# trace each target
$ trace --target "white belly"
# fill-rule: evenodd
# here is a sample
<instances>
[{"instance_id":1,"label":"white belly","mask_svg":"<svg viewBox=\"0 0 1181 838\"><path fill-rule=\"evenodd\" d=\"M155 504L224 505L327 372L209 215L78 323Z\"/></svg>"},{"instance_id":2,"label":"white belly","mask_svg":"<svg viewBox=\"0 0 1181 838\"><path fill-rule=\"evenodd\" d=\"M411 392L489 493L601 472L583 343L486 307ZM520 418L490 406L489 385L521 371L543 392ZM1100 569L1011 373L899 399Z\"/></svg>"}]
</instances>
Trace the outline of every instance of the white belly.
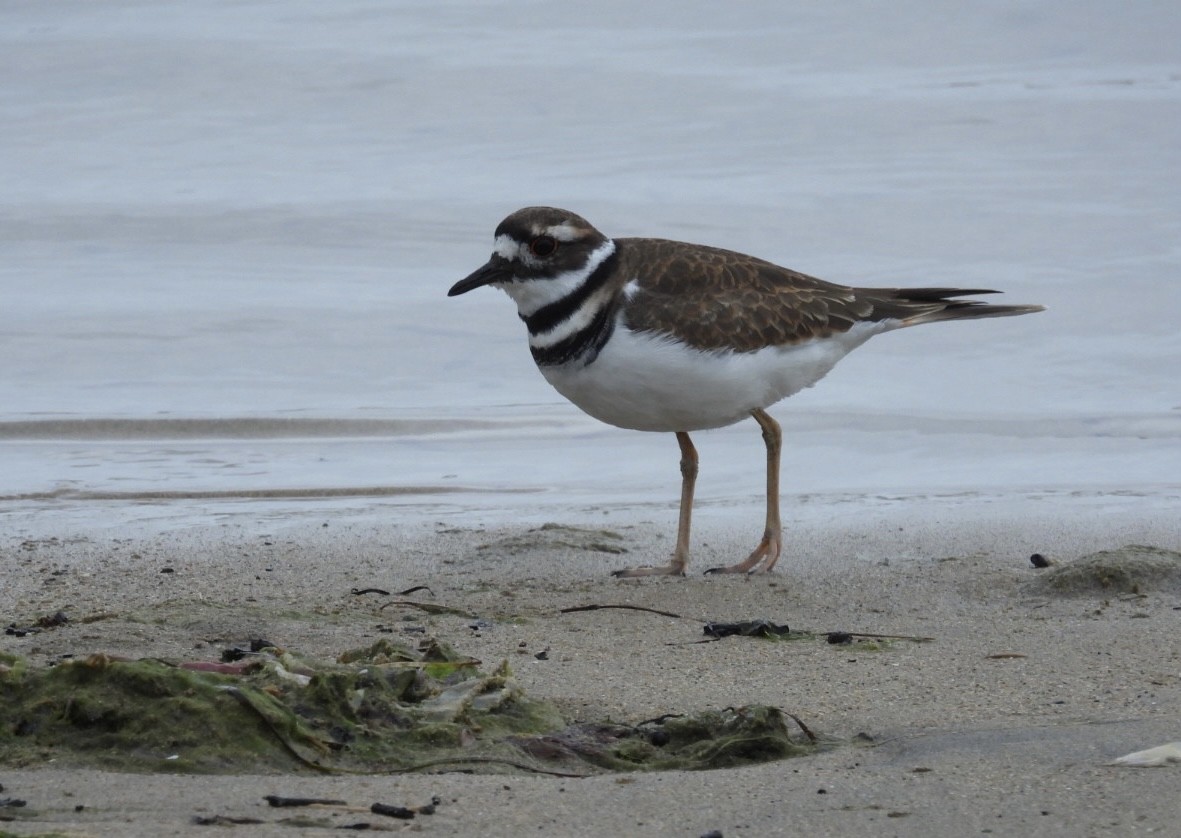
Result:
<instances>
[{"instance_id":1,"label":"white belly","mask_svg":"<svg viewBox=\"0 0 1181 838\"><path fill-rule=\"evenodd\" d=\"M888 321L856 324L848 333L791 346L775 347L748 353L701 352L663 337L631 332L620 323L594 362L584 367L573 364L540 368L544 376L560 393L591 416L618 427L650 431L690 431L726 426L749 416L752 409L765 408L817 382L846 354L874 335L899 325Z\"/></svg>"}]
</instances>

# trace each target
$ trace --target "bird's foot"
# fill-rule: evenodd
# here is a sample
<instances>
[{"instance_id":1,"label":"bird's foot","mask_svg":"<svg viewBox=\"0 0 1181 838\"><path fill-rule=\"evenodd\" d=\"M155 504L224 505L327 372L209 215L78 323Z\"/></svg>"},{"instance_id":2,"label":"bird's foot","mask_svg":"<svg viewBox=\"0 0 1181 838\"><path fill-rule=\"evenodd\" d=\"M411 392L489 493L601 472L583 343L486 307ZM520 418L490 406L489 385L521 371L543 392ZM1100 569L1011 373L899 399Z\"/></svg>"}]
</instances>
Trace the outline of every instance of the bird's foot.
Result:
<instances>
[{"instance_id":1,"label":"bird's foot","mask_svg":"<svg viewBox=\"0 0 1181 838\"><path fill-rule=\"evenodd\" d=\"M619 569L610 574L616 578L639 578L651 576L685 576L685 561L674 558L668 565L654 566L643 566Z\"/></svg>"},{"instance_id":2,"label":"bird's foot","mask_svg":"<svg viewBox=\"0 0 1181 838\"><path fill-rule=\"evenodd\" d=\"M723 574L746 574L767 573L771 572L779 557L782 547L781 532L767 532L753 552L744 560L734 565L707 569L704 575Z\"/></svg>"}]
</instances>

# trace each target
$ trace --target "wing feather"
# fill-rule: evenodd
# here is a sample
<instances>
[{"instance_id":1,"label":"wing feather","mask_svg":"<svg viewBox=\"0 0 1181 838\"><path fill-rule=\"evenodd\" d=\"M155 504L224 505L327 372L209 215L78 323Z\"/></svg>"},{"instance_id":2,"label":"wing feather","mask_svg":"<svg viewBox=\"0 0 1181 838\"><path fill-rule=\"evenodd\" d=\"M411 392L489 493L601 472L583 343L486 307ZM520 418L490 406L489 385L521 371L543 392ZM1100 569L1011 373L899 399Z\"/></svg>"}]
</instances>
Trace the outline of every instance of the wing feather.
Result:
<instances>
[{"instance_id":1,"label":"wing feather","mask_svg":"<svg viewBox=\"0 0 1181 838\"><path fill-rule=\"evenodd\" d=\"M998 293L987 289L960 289L944 287L898 288L869 288L838 285L740 253L711 247L657 239L616 239L621 267L620 282L632 286L624 321L631 330L667 335L702 350L754 351L770 346L791 345L844 332L860 322L892 321L895 328L947 320L1018 315L1044 310L1039 305L993 305L977 300L962 300L955 297Z\"/></svg>"}]
</instances>

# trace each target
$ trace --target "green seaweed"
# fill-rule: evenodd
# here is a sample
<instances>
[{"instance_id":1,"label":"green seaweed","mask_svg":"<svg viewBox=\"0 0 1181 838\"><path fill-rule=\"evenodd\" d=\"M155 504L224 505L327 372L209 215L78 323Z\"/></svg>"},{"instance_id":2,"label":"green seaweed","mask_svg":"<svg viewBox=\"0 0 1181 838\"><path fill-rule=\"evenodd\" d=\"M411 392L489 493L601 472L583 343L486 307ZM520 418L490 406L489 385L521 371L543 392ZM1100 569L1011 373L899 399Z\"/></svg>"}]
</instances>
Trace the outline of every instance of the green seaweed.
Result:
<instances>
[{"instance_id":1,"label":"green seaweed","mask_svg":"<svg viewBox=\"0 0 1181 838\"><path fill-rule=\"evenodd\" d=\"M44 762L134 771L218 773L249 770L383 772L448 769L585 773L682 768L720 768L807 753L814 746L794 741L776 708L756 707L712 711L633 726L608 723L567 725L552 704L527 698L504 663L489 674L443 644L430 641L413 651L381 639L367 648L345 652L334 663L311 661L286 650L268 649L240 672L196 671L153 659L118 660L100 654L36 670L17 656L0 656L0 765L26 766Z\"/></svg>"}]
</instances>

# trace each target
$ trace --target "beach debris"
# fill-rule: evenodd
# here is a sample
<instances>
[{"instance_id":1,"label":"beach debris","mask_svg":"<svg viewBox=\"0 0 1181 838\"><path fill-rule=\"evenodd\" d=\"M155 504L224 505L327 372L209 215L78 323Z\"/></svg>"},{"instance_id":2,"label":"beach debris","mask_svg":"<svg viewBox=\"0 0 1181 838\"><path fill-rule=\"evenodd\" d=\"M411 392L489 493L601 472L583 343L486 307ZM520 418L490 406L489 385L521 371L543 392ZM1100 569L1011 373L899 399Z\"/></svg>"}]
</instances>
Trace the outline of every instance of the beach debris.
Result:
<instances>
[{"instance_id":1,"label":"beach debris","mask_svg":"<svg viewBox=\"0 0 1181 838\"><path fill-rule=\"evenodd\" d=\"M1054 562L1041 553L1033 553L1029 558L1030 562L1034 568L1043 569L1052 566Z\"/></svg>"},{"instance_id":2,"label":"beach debris","mask_svg":"<svg viewBox=\"0 0 1181 838\"><path fill-rule=\"evenodd\" d=\"M631 610L650 613L677 619L685 619L680 615L675 613L647 607L627 604L588 604L588 605L568 607L561 609L559 613L571 613L582 612L606 609L616 609Z\"/></svg>"},{"instance_id":3,"label":"beach debris","mask_svg":"<svg viewBox=\"0 0 1181 838\"><path fill-rule=\"evenodd\" d=\"M203 816L203 814L193 814L193 826L254 826L268 822L259 818L236 818L228 816L228 814L210 814L210 816Z\"/></svg>"},{"instance_id":4,"label":"beach debris","mask_svg":"<svg viewBox=\"0 0 1181 838\"><path fill-rule=\"evenodd\" d=\"M384 596L391 596L390 592L380 588L371 587L367 588L351 588L351 595L358 596L370 594L376 594ZM425 591L432 596L434 596L433 592L427 585L416 585L392 595L401 596L407 596L421 591Z\"/></svg>"},{"instance_id":5,"label":"beach debris","mask_svg":"<svg viewBox=\"0 0 1181 838\"><path fill-rule=\"evenodd\" d=\"M1117 549L1096 552L1067 563L1055 565L1027 583L1027 590L1034 595L1081 596L1097 596L1106 597L1141 594L1152 591L1181 593L1181 553L1153 546L1139 545L1128 545Z\"/></svg>"},{"instance_id":6,"label":"beach debris","mask_svg":"<svg viewBox=\"0 0 1181 838\"><path fill-rule=\"evenodd\" d=\"M620 609L644 612L677 619L693 620L703 624L703 632L710 640L693 641L699 643L711 642L729 636L743 636L797 640L813 638L820 634L831 644L849 644L857 640L905 640L917 643L933 642L935 637L857 632L834 631L818 633L805 630L790 630L787 624L778 624L765 619L754 619L738 621L712 621L686 617L676 613L632 604L587 604L559 609L562 614L611 609Z\"/></svg>"},{"instance_id":7,"label":"beach debris","mask_svg":"<svg viewBox=\"0 0 1181 838\"><path fill-rule=\"evenodd\" d=\"M434 815L442 799L434 795L428 803L416 806L403 806L377 802L367 806L350 805L346 800L323 798L289 797L271 794L264 797L269 806L279 808L301 808L306 807L352 813L370 813L408 821L419 815ZM262 824L269 822L257 818L217 815L208 817L195 815L192 822L196 825L229 826ZM311 827L333 827L331 821L301 816L283 818L276 822L288 826ZM358 830L380 830L384 828L371 823L361 822L335 826L339 829Z\"/></svg>"},{"instance_id":8,"label":"beach debris","mask_svg":"<svg viewBox=\"0 0 1181 838\"><path fill-rule=\"evenodd\" d=\"M206 661L193 661L179 663L180 668L195 671L210 672L227 675L244 675L253 662L245 663L241 662L229 663Z\"/></svg>"},{"instance_id":9,"label":"beach debris","mask_svg":"<svg viewBox=\"0 0 1181 838\"><path fill-rule=\"evenodd\" d=\"M872 640L904 640L916 643L934 642L935 637L860 632L830 631L825 636L827 642L834 645L842 645L852 643L855 639Z\"/></svg>"},{"instance_id":10,"label":"beach debris","mask_svg":"<svg viewBox=\"0 0 1181 838\"><path fill-rule=\"evenodd\" d=\"M265 795L263 799L272 807L282 808L301 807L317 805L334 806L348 806L347 802L342 800L319 798L288 797L271 794L273 795Z\"/></svg>"},{"instance_id":11,"label":"beach debris","mask_svg":"<svg viewBox=\"0 0 1181 838\"><path fill-rule=\"evenodd\" d=\"M5 634L10 636L21 637L39 633L44 630L59 627L65 625L69 622L69 618L64 612L60 610L51 615L39 617L31 625L23 626L18 626L14 623L9 624L5 629Z\"/></svg>"},{"instance_id":12,"label":"beach debris","mask_svg":"<svg viewBox=\"0 0 1181 838\"><path fill-rule=\"evenodd\" d=\"M765 638L782 637L791 633L788 624L777 624L765 619L754 619L734 622L714 622L706 623L703 628L703 633L707 636L717 639L732 636L759 637Z\"/></svg>"},{"instance_id":13,"label":"beach debris","mask_svg":"<svg viewBox=\"0 0 1181 838\"><path fill-rule=\"evenodd\" d=\"M810 753L817 744L802 723L806 738L790 733L786 721L795 717L775 708L760 706L711 710L634 726L611 722L568 724L552 704L527 697L504 662L490 672L480 671L480 662L430 638L410 648L383 637L366 647L342 652L335 661L316 660L270 644L242 661L206 666L178 665L156 659L129 660L98 654L37 668L19 656L0 652L0 764L28 765L50 760L59 765L98 766L108 770L194 772L290 771L399 773L425 771L527 772L570 778L617 771L722 768Z\"/></svg>"},{"instance_id":14,"label":"beach debris","mask_svg":"<svg viewBox=\"0 0 1181 838\"><path fill-rule=\"evenodd\" d=\"M284 667L281 663L275 662L272 666L272 671L277 678L294 683L300 686L307 687L311 682L313 676L290 671Z\"/></svg>"},{"instance_id":15,"label":"beach debris","mask_svg":"<svg viewBox=\"0 0 1181 838\"><path fill-rule=\"evenodd\" d=\"M429 803L410 807L377 802L367 807L354 806L343 800L319 798L288 797L276 795L267 795L263 797L271 807L289 808L298 807L315 807L341 809L352 812L367 812L405 819L413 818L416 814L433 815L441 802L441 798L436 795L432 797Z\"/></svg>"},{"instance_id":16,"label":"beach debris","mask_svg":"<svg viewBox=\"0 0 1181 838\"><path fill-rule=\"evenodd\" d=\"M411 600L392 600L379 606L378 610L383 610L391 606L404 606L413 607L432 614L447 614L454 615L469 619L474 619L478 616L458 608L432 603L428 603Z\"/></svg>"},{"instance_id":17,"label":"beach debris","mask_svg":"<svg viewBox=\"0 0 1181 838\"><path fill-rule=\"evenodd\" d=\"M603 769L619 771L650 770L694 770L732 767L814 753L816 744L807 730L803 741L789 732L785 719L795 717L777 708L759 705L701 712L689 715L670 714L632 726L608 722L578 723L546 735L515 740L523 752L550 765L585 766L589 764Z\"/></svg>"},{"instance_id":18,"label":"beach debris","mask_svg":"<svg viewBox=\"0 0 1181 838\"><path fill-rule=\"evenodd\" d=\"M407 820L412 819L417 815L434 815L442 799L434 795L429 803L413 807L385 804L380 802L372 804L369 811L376 814Z\"/></svg>"},{"instance_id":19,"label":"beach debris","mask_svg":"<svg viewBox=\"0 0 1181 838\"><path fill-rule=\"evenodd\" d=\"M114 612L99 612L94 614L88 615L72 621L77 624L91 624L102 621L119 618L119 614Z\"/></svg>"},{"instance_id":20,"label":"beach debris","mask_svg":"<svg viewBox=\"0 0 1181 838\"><path fill-rule=\"evenodd\" d=\"M22 638L32 634L39 633L42 629L35 626L29 626L19 627L14 623L8 625L5 629L5 635L14 636L18 638Z\"/></svg>"},{"instance_id":21,"label":"beach debris","mask_svg":"<svg viewBox=\"0 0 1181 838\"><path fill-rule=\"evenodd\" d=\"M1115 766L1142 767L1159 767L1174 763L1181 763L1181 741L1175 741L1167 744L1144 750L1131 753L1116 759L1108 764Z\"/></svg>"},{"instance_id":22,"label":"beach debris","mask_svg":"<svg viewBox=\"0 0 1181 838\"><path fill-rule=\"evenodd\" d=\"M373 803L370 810L374 814L392 817L400 819L413 819L415 815L414 811L406 807L379 803Z\"/></svg>"},{"instance_id":23,"label":"beach debris","mask_svg":"<svg viewBox=\"0 0 1181 838\"><path fill-rule=\"evenodd\" d=\"M248 657L256 656L267 650L274 650L278 651L279 647L270 640L259 638L249 640L245 646L235 646L224 649L221 654L221 661L225 663L240 661Z\"/></svg>"},{"instance_id":24,"label":"beach debris","mask_svg":"<svg viewBox=\"0 0 1181 838\"><path fill-rule=\"evenodd\" d=\"M796 715L786 711L782 711L787 716L792 719L813 745L819 742L818 738L814 732Z\"/></svg>"},{"instance_id":25,"label":"beach debris","mask_svg":"<svg viewBox=\"0 0 1181 838\"><path fill-rule=\"evenodd\" d=\"M227 826L250 825L258 825L267 822L258 818L244 817L236 817L221 815L215 815L213 816L194 816L191 822L195 825L206 826Z\"/></svg>"}]
</instances>

